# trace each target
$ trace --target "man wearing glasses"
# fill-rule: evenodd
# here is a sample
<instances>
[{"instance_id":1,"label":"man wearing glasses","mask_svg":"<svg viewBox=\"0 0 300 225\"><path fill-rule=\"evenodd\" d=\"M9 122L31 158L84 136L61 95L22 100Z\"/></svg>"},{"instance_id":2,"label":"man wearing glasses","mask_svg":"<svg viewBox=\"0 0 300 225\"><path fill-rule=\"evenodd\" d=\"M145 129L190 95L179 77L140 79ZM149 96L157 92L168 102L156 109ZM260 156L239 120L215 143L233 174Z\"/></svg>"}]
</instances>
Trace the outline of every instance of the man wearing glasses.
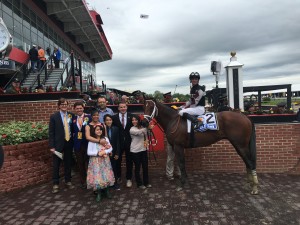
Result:
<instances>
[{"instance_id":1,"label":"man wearing glasses","mask_svg":"<svg viewBox=\"0 0 300 225\"><path fill-rule=\"evenodd\" d=\"M71 166L73 150L73 140L72 133L73 135L72 126L72 119L74 115L68 111L68 101L64 98L60 98L58 101L58 105L59 111L58 111L51 115L49 125L49 144L50 150L53 154L53 186L52 193L57 194L59 191L59 180L60 176L59 175L60 165L63 160L64 163L64 169L65 185L68 189L72 189L74 187L71 181Z\"/></svg>"},{"instance_id":2,"label":"man wearing glasses","mask_svg":"<svg viewBox=\"0 0 300 225\"><path fill-rule=\"evenodd\" d=\"M107 101L105 97L103 96L99 96L101 97L98 97L97 101L97 105L99 113L99 122L104 123L104 116L107 114L111 115L112 117L114 114L112 110L113 109L107 108Z\"/></svg>"}]
</instances>

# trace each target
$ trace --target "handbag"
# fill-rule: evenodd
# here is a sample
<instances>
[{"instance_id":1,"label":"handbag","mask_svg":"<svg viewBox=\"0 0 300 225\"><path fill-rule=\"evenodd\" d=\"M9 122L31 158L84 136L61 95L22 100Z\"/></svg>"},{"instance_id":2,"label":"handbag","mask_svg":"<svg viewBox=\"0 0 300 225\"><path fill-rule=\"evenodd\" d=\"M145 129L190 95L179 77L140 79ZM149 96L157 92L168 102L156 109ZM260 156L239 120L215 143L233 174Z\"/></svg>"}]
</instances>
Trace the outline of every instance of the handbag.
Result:
<instances>
[{"instance_id":1,"label":"handbag","mask_svg":"<svg viewBox=\"0 0 300 225\"><path fill-rule=\"evenodd\" d=\"M90 142L88 143L87 154L89 156L97 156L98 152L97 147L97 143Z\"/></svg>"}]
</instances>

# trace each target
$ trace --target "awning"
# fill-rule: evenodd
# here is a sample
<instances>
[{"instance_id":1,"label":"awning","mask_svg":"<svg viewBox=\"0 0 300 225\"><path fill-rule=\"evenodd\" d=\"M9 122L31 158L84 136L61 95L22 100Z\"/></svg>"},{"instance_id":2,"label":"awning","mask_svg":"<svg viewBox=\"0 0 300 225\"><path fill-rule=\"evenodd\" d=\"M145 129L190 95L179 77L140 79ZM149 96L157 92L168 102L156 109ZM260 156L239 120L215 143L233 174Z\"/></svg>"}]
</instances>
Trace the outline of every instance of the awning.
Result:
<instances>
[{"instance_id":1,"label":"awning","mask_svg":"<svg viewBox=\"0 0 300 225\"><path fill-rule=\"evenodd\" d=\"M75 38L77 45L81 44L86 55L97 63L108 60L112 59L112 52L103 30L101 26L103 24L101 18L99 14L93 10L89 10L84 0L43 0L47 5L47 14L56 17L56 19L62 22L64 27L64 32L73 35Z\"/></svg>"}]
</instances>

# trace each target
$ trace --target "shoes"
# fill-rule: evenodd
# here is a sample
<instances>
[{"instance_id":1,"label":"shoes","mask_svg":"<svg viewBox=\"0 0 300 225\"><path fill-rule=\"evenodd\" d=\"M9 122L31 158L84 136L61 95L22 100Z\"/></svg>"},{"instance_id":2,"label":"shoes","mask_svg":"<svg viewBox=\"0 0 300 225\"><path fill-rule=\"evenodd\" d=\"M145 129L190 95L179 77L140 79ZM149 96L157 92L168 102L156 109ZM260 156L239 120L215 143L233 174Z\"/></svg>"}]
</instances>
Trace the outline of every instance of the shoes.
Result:
<instances>
[{"instance_id":1,"label":"shoes","mask_svg":"<svg viewBox=\"0 0 300 225\"><path fill-rule=\"evenodd\" d=\"M167 179L170 181L174 180L174 177L167 176Z\"/></svg>"},{"instance_id":2,"label":"shoes","mask_svg":"<svg viewBox=\"0 0 300 225\"><path fill-rule=\"evenodd\" d=\"M105 194L108 199L111 199L112 197L109 191L109 188L106 188L105 190Z\"/></svg>"},{"instance_id":3,"label":"shoes","mask_svg":"<svg viewBox=\"0 0 300 225\"><path fill-rule=\"evenodd\" d=\"M147 184L146 187L147 188L152 188L152 185L151 184Z\"/></svg>"},{"instance_id":4,"label":"shoes","mask_svg":"<svg viewBox=\"0 0 300 225\"><path fill-rule=\"evenodd\" d=\"M139 189L146 189L146 186L142 185L138 186Z\"/></svg>"},{"instance_id":5,"label":"shoes","mask_svg":"<svg viewBox=\"0 0 300 225\"><path fill-rule=\"evenodd\" d=\"M52 193L55 194L59 192L59 185L53 185Z\"/></svg>"},{"instance_id":6,"label":"shoes","mask_svg":"<svg viewBox=\"0 0 300 225\"><path fill-rule=\"evenodd\" d=\"M66 182L65 185L68 189L73 189L74 187L72 183L70 182Z\"/></svg>"},{"instance_id":7,"label":"shoes","mask_svg":"<svg viewBox=\"0 0 300 225\"><path fill-rule=\"evenodd\" d=\"M87 189L87 185L85 184L81 184L80 188L83 189Z\"/></svg>"},{"instance_id":8,"label":"shoes","mask_svg":"<svg viewBox=\"0 0 300 225\"><path fill-rule=\"evenodd\" d=\"M128 188L132 187L132 181L131 180L127 180L126 187L128 187Z\"/></svg>"},{"instance_id":9,"label":"shoes","mask_svg":"<svg viewBox=\"0 0 300 225\"><path fill-rule=\"evenodd\" d=\"M117 191L121 190L119 185L117 184L116 183L113 187L114 190L119 190Z\"/></svg>"},{"instance_id":10,"label":"shoes","mask_svg":"<svg viewBox=\"0 0 300 225\"><path fill-rule=\"evenodd\" d=\"M97 194L96 201L96 202L100 202L101 200L101 191L99 190Z\"/></svg>"}]
</instances>

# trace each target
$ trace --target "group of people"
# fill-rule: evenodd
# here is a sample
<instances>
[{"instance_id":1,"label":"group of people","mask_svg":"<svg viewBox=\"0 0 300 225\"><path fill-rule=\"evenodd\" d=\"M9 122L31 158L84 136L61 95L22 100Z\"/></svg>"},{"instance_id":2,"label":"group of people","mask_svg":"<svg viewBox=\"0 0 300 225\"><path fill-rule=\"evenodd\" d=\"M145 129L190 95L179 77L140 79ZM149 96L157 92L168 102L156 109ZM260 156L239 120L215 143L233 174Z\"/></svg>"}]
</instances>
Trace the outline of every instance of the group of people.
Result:
<instances>
[{"instance_id":1,"label":"group of people","mask_svg":"<svg viewBox=\"0 0 300 225\"><path fill-rule=\"evenodd\" d=\"M68 111L68 101L63 98L59 99L58 104L59 111L51 115L49 126L49 142L50 150L53 154L53 184L52 193L59 193L59 170L61 162L64 161L64 167L65 185L70 189L74 187L71 181L71 168L73 148L76 157L79 173L80 184L83 189L93 189L97 196L95 200L100 201L103 193L110 199L109 187L113 186L116 190L120 189L120 184L122 181L122 174L121 165L123 153L125 153L126 161L126 187L132 188L133 166L136 166L134 171L136 186L139 188L144 189L152 187L149 181L148 170L148 140L147 129L153 129L152 124L148 127L143 127L139 116L127 112L127 104L124 102L119 102L118 107L118 113L114 114L112 110L107 107L107 100L104 96L100 96L97 100L97 108L93 109L90 114L84 113L84 101L74 102L74 108L75 114ZM199 85L200 76L198 72L190 74L189 78L192 85L191 90L191 99L180 107L179 115L196 123L195 118L191 115L199 115L205 112L204 106L205 102L205 87ZM166 173L167 177L172 181L174 174L174 153L170 144L168 144L168 153ZM141 179L140 173L141 167L143 171Z\"/></svg>"},{"instance_id":2,"label":"group of people","mask_svg":"<svg viewBox=\"0 0 300 225\"><path fill-rule=\"evenodd\" d=\"M40 46L32 45L32 47L29 51L29 56L31 64L31 72L34 73L40 71L43 67L48 57L50 57L51 53L51 51L49 47L46 49L46 51ZM55 68L59 68L59 63L61 59L61 54L60 50L56 47L55 46L53 53L53 59L55 67Z\"/></svg>"},{"instance_id":3,"label":"group of people","mask_svg":"<svg viewBox=\"0 0 300 225\"><path fill-rule=\"evenodd\" d=\"M95 201L99 202L104 194L110 199L111 195L109 189L111 186L116 190L120 190L120 183L122 183L122 170L121 165L123 153L125 152L126 162L126 187L132 187L133 169L135 165L135 179L137 187L143 189L151 187L148 174L148 156L147 151L148 145L147 130L153 127L143 127L139 116L127 112L127 104L120 102L118 106L118 113L114 114L112 110L106 107L107 101L105 97L98 97L97 102L98 108L93 109L90 114L84 113L84 101L79 101L74 103L74 113L68 111L68 102L65 98L58 99L58 105L59 111L50 116L49 131L49 142L50 150L53 154L53 182L52 193L58 193L60 189L59 184L59 170L61 162L64 161L64 170L65 186L70 189L74 188L71 178L71 170L73 150L75 154L77 163L81 188L86 189L92 189L97 196ZM142 179L140 175L141 166L143 170Z\"/></svg>"}]
</instances>

